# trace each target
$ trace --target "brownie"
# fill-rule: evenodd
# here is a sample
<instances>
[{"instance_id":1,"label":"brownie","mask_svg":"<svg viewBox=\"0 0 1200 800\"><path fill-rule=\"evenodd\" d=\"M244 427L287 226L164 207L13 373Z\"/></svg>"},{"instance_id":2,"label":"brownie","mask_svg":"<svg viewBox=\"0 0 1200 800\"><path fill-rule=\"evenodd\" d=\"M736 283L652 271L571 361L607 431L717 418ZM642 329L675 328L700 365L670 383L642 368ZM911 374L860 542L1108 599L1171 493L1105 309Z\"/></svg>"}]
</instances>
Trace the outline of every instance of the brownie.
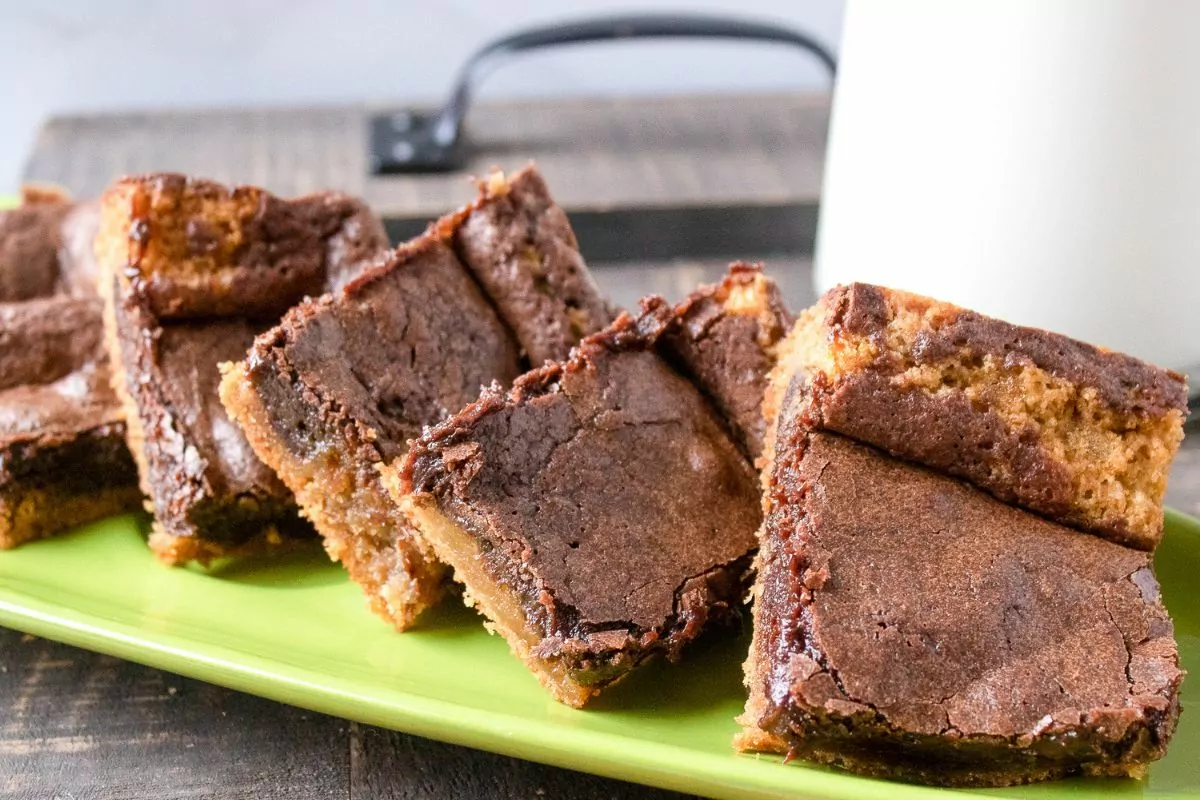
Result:
<instances>
[{"instance_id":1,"label":"brownie","mask_svg":"<svg viewBox=\"0 0 1200 800\"><path fill-rule=\"evenodd\" d=\"M216 557L281 546L312 535L311 527L300 518L290 493L267 466L258 460L241 432L229 419L218 397L218 363L242 358L263 325L238 318L158 325L152 316L133 300L113 303L113 348L121 355L118 389L125 391L130 447L138 460L142 488L155 519L149 545L167 563L208 562Z\"/></svg>"},{"instance_id":2,"label":"brownie","mask_svg":"<svg viewBox=\"0 0 1200 800\"><path fill-rule=\"evenodd\" d=\"M385 484L410 512L439 557L453 568L468 597L557 700L578 707L655 653L677 660L683 647L709 626L737 620L760 514L756 475L698 391L660 358L624 314L612 327L585 339L566 362L546 365L519 378L508 393L493 385L474 404L421 434L402 463L383 467Z\"/></svg>"},{"instance_id":3,"label":"brownie","mask_svg":"<svg viewBox=\"0 0 1200 800\"><path fill-rule=\"evenodd\" d=\"M765 515L754 598L755 632L745 675L750 697L736 744L740 749L774 751L872 776L947 786L1003 786L1075 775L1140 777L1148 763L1162 756L1176 725L1182 676L1171 622L1162 603L1148 553L1086 535L998 501L969 484L898 459L844 436L808 429L799 387L784 399L772 462L765 477Z\"/></svg>"},{"instance_id":4,"label":"brownie","mask_svg":"<svg viewBox=\"0 0 1200 800\"><path fill-rule=\"evenodd\" d=\"M207 562L216 557L284 546L313 535L287 488L254 453L244 434L229 418L218 397L218 363L243 359L255 336L278 322L278 313L303 298L366 268L384 251L382 225L357 201L332 193L283 201L256 187L227 188L208 181L169 174L122 179L103 195L96 251L104 279L110 348L119 374L115 384L127 411L129 444L139 467L140 481L156 519L150 545L168 563Z\"/></svg>"},{"instance_id":5,"label":"brownie","mask_svg":"<svg viewBox=\"0 0 1200 800\"><path fill-rule=\"evenodd\" d=\"M1060 522L1137 548L1152 549L1162 537L1162 505L1170 463L1183 436L1187 391L1182 375L1053 333L1010 324L928 298L871 285L855 284L835 288L804 314L780 350L783 371L801 376L805 385L803 414L808 424L876 445L896 455L964 478L1006 502L1016 504ZM773 414L774 399L768 392L766 411Z\"/></svg>"},{"instance_id":6,"label":"brownie","mask_svg":"<svg viewBox=\"0 0 1200 800\"><path fill-rule=\"evenodd\" d=\"M424 426L435 423L478 397L482 385L497 381L510 383L519 373L518 345L449 246L436 235L428 234L400 247L385 264L341 290L293 308L278 326L258 337L246 360L227 366L220 390L226 409L246 434L257 455L280 476L323 537L328 551L364 589L374 610L398 628L406 628L443 593L446 574L381 483L377 466L402 456Z\"/></svg>"},{"instance_id":7,"label":"brownie","mask_svg":"<svg viewBox=\"0 0 1200 800\"><path fill-rule=\"evenodd\" d=\"M103 341L100 299L47 298L15 303L0 303L0 550L137 507L140 500L134 465L124 441L125 432L119 402L111 390Z\"/></svg>"},{"instance_id":8,"label":"brownie","mask_svg":"<svg viewBox=\"0 0 1200 800\"><path fill-rule=\"evenodd\" d=\"M55 294L59 279L59 251L62 244L61 224L72 207L66 195L54 190L27 188L22 192L22 203L17 207L0 211L0 302L20 301Z\"/></svg>"},{"instance_id":9,"label":"brownie","mask_svg":"<svg viewBox=\"0 0 1200 800\"><path fill-rule=\"evenodd\" d=\"M100 207L97 201L77 203L64 215L60 228L60 244L58 253L59 267L59 292L79 297L94 297L99 295L99 265L94 252L94 242L98 232L100 219Z\"/></svg>"},{"instance_id":10,"label":"brownie","mask_svg":"<svg viewBox=\"0 0 1200 800\"><path fill-rule=\"evenodd\" d=\"M105 262L120 265L123 281L136 285L148 312L161 320L216 317L276 318L306 295L318 295L326 289L327 282L344 283L389 246L382 224L360 200L329 191L294 199L281 199L255 186L226 187L214 182L175 174L158 174L122 179L105 191L99 246Z\"/></svg>"},{"instance_id":11,"label":"brownie","mask_svg":"<svg viewBox=\"0 0 1200 800\"><path fill-rule=\"evenodd\" d=\"M762 405L768 377L776 362L776 348L796 320L784 304L776 283L763 273L761 266L736 262L721 283L702 286L674 307L658 296L643 299L643 326L648 318L661 327L658 350L674 365L692 379L729 423L737 443L752 462L761 456L766 427Z\"/></svg>"},{"instance_id":12,"label":"brownie","mask_svg":"<svg viewBox=\"0 0 1200 800\"><path fill-rule=\"evenodd\" d=\"M533 366L565 358L580 339L605 327L614 317L587 269L565 212L554 202L540 173L532 164L508 178L498 171L480 184L481 197L469 208L441 221L446 232L452 231L454 244L462 260L488 294L511 329Z\"/></svg>"}]
</instances>

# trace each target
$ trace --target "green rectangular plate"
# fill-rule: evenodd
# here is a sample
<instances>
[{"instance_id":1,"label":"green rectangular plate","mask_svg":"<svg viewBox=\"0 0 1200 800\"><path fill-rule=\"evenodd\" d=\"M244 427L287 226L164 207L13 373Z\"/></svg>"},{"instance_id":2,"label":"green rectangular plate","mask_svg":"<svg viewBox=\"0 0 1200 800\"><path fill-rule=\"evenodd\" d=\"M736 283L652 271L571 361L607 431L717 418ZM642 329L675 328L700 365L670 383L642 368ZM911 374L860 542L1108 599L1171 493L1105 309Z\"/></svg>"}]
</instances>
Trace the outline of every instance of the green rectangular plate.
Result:
<instances>
[{"instance_id":1,"label":"green rectangular plate","mask_svg":"<svg viewBox=\"0 0 1200 800\"><path fill-rule=\"evenodd\" d=\"M232 563L207 571L162 567L144 546L144 518L133 515L103 521L60 537L0 554L0 624L321 712L509 755L627 780L720 798L908 798L964 794L870 780L768 757L734 754L729 746L744 699L740 667L748 639L701 644L681 666L651 665L580 712L554 703L498 637L488 636L474 614L453 601L443 604L420 629L400 635L368 612L358 588L317 549L280 560ZM1054 797L1092 795L1200 797L1200 714L1185 714L1169 756L1152 767L1147 781L1066 781L985 793L1005 797ZM1200 671L1200 593L1193 588L1200 561L1200 522L1172 512L1156 560L1165 599L1172 614L1185 666Z\"/></svg>"},{"instance_id":2,"label":"green rectangular plate","mask_svg":"<svg viewBox=\"0 0 1200 800\"><path fill-rule=\"evenodd\" d=\"M586 712L555 704L498 639L487 635L475 615L453 602L444 603L419 629L400 635L366 611L361 595L339 567L316 551L277 561L242 562L208 572L161 567L144 547L144 518L130 515L91 525L65 536L0 554L0 625L337 716L549 764L717 798L917 798L980 795L1023 798L1130 797L1200 797L1200 715L1184 714L1169 756L1152 767L1146 781L1069 780L1012 789L958 792L875 781L799 764L781 765L777 757L734 755L729 745L744 701L740 667L749 639L701 644L680 667L653 664L597 700ZM1166 536L1155 561L1185 666L1200 672L1200 592L1193 588L1200 563L1200 521L1168 511ZM1184 703L1200 692L1185 683ZM0 209L16 202L0 196Z\"/></svg>"}]
</instances>

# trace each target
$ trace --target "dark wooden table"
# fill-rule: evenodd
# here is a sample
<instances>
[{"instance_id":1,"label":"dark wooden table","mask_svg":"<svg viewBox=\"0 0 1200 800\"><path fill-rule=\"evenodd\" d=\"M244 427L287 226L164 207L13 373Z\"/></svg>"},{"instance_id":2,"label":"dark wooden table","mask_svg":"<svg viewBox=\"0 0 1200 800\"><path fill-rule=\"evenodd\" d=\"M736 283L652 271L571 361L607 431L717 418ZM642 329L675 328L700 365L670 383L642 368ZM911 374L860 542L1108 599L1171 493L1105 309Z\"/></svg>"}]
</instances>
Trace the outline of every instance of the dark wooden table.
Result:
<instances>
[{"instance_id":1,"label":"dark wooden table","mask_svg":"<svg viewBox=\"0 0 1200 800\"><path fill-rule=\"evenodd\" d=\"M475 798L665 798L677 795L479 752L317 714L0 628L0 798L85 800L117 798ZM599 282L616 301L629 307L648 291L678 299L698 283L718 278L730 256L763 257L794 308L813 301L809 260L826 114L823 99L672 102L656 126L642 121L651 111L646 103L554 105L556 113L525 104L483 111L481 129L499 131L497 149L506 165L537 157L574 218ZM64 183L81 195L92 194L114 173L168 167L266 184L286 194L330 184L363 194L403 227L462 201L467 194L460 177L429 180L417 188L363 179L359 139L363 113L347 111L331 123L328 114L252 115L251 136L238 138L247 123L225 115L115 119L63 118L46 125L27 170L28 177ZM1192 429L1176 464L1168 500L1176 508L1200 515L1200 430ZM581 146L588 152L585 171L571 157ZM653 236L629 244L629 230ZM687 245L693 257L670 258ZM526 138L537 146L515 146Z\"/></svg>"}]
</instances>

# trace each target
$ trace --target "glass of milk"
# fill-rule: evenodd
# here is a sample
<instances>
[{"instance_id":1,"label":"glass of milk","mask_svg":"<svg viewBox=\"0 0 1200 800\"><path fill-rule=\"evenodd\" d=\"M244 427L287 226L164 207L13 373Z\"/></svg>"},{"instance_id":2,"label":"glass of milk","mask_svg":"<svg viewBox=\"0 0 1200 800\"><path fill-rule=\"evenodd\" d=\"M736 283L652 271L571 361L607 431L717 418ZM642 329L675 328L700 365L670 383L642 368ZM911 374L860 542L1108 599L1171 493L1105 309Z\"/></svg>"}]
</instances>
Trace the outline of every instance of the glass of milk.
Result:
<instances>
[{"instance_id":1,"label":"glass of milk","mask_svg":"<svg viewBox=\"0 0 1200 800\"><path fill-rule=\"evenodd\" d=\"M915 291L1022 324L1044 327L1191 374L1193 391L1200 382L1200 2L1163 0L972 0L848 0L816 253L818 290L857 279Z\"/></svg>"}]
</instances>

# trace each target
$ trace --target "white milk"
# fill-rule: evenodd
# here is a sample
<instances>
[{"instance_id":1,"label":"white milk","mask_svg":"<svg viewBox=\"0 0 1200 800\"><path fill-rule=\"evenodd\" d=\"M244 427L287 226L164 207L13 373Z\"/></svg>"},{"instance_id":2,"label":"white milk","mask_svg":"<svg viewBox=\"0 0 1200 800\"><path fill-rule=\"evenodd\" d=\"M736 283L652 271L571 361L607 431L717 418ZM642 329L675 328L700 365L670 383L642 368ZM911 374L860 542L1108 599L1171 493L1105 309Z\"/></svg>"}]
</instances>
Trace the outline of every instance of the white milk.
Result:
<instances>
[{"instance_id":1,"label":"white milk","mask_svg":"<svg viewBox=\"0 0 1200 800\"><path fill-rule=\"evenodd\" d=\"M1200 380L1200 58L1200 3L1187 0L904 0L848 0L816 254L818 290L857 279L917 291L1022 324L1044 327L1192 373L1194 387Z\"/></svg>"}]
</instances>

